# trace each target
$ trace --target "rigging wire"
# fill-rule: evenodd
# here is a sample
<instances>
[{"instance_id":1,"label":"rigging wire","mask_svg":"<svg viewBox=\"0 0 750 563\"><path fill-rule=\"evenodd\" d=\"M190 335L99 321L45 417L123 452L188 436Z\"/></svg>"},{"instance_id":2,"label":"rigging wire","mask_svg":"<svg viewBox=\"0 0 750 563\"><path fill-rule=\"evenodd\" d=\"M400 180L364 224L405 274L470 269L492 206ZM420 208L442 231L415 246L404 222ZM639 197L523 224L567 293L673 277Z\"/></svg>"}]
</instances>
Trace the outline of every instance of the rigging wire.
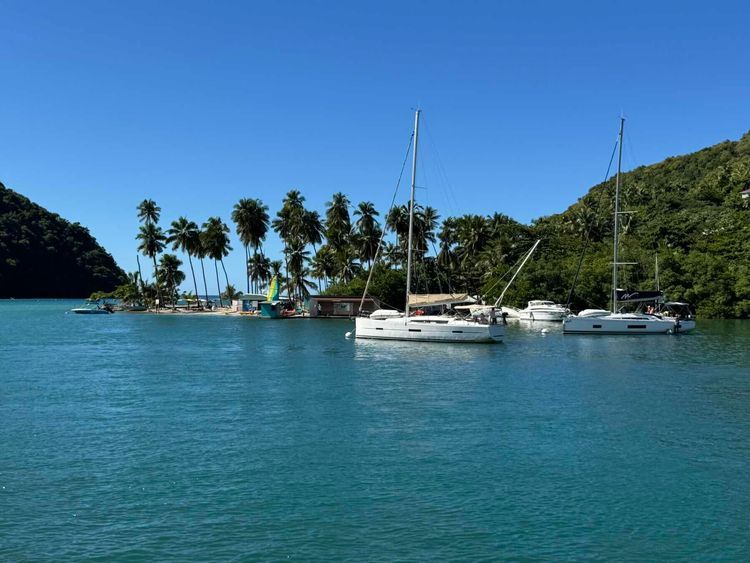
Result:
<instances>
[{"instance_id":1,"label":"rigging wire","mask_svg":"<svg viewBox=\"0 0 750 563\"><path fill-rule=\"evenodd\" d=\"M573 283L571 286L566 303L566 308L570 308L574 292L575 286L578 280L582 265L590 240L590 235L593 224L593 220L588 226L585 237L583 249L580 256ZM609 178L611 169L619 142L619 136L618 139L615 143L607 169L603 183L607 182ZM597 215L601 207L603 196L607 193L605 189L602 189L597 205Z\"/></svg>"},{"instance_id":2,"label":"rigging wire","mask_svg":"<svg viewBox=\"0 0 750 563\"><path fill-rule=\"evenodd\" d=\"M373 274L375 267L383 242L385 234L387 230L386 221L384 221L383 227L377 249L372 261L372 266L370 270L361 301L360 300L359 310L361 312ZM408 144L405 156L399 176L396 185L389 209L385 217L386 219L394 207L399 189L408 160L414 138L414 134L412 133ZM397 308L390 305L388 305L395 309Z\"/></svg>"}]
</instances>

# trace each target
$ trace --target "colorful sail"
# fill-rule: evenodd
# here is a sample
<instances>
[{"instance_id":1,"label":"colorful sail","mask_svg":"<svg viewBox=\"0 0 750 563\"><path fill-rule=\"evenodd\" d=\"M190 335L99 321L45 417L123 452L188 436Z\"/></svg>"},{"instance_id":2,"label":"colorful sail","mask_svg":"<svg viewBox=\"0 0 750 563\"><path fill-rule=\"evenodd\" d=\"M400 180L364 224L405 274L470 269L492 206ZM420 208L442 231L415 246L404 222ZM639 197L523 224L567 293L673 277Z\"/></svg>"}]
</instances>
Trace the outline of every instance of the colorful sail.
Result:
<instances>
[{"instance_id":1,"label":"colorful sail","mask_svg":"<svg viewBox=\"0 0 750 563\"><path fill-rule=\"evenodd\" d=\"M271 281L268 292L266 301L270 302L279 300L279 291L278 280L277 276L274 276Z\"/></svg>"}]
</instances>

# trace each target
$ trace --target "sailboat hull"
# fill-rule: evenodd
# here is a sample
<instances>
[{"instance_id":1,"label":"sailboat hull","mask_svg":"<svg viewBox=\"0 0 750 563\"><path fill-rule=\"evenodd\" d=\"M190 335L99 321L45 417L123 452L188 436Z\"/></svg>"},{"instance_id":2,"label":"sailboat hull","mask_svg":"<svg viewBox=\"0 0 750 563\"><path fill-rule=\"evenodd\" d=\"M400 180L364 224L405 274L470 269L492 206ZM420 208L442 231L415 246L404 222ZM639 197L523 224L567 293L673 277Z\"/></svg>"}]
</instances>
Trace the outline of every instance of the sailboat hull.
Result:
<instances>
[{"instance_id":1,"label":"sailboat hull","mask_svg":"<svg viewBox=\"0 0 750 563\"><path fill-rule=\"evenodd\" d=\"M619 314L597 317L590 317L570 316L563 320L563 332L567 334L672 334L692 330L696 324L692 321L678 321L674 319L665 319L648 315L626 314Z\"/></svg>"},{"instance_id":2,"label":"sailboat hull","mask_svg":"<svg viewBox=\"0 0 750 563\"><path fill-rule=\"evenodd\" d=\"M503 324L485 324L453 319L447 320L441 317L410 317L407 321L404 317L380 319L373 319L365 317L357 317L356 323L355 337L362 339L395 340L404 341L427 342L472 343L489 343L502 341L505 328Z\"/></svg>"}]
</instances>

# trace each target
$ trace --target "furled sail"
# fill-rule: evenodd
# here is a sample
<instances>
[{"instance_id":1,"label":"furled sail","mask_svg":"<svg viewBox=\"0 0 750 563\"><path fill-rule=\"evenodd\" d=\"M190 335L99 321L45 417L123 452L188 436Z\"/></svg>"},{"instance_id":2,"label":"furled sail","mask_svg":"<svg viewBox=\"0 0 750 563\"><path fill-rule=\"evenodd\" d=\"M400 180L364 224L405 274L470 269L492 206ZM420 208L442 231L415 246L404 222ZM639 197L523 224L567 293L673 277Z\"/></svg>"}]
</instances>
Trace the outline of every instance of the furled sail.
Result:
<instances>
[{"instance_id":1,"label":"furled sail","mask_svg":"<svg viewBox=\"0 0 750 563\"><path fill-rule=\"evenodd\" d=\"M445 293L443 294L409 294L409 307L416 307L432 306L443 305L447 305L461 303L474 303L477 301L466 293L460 294L453 294Z\"/></svg>"}]
</instances>

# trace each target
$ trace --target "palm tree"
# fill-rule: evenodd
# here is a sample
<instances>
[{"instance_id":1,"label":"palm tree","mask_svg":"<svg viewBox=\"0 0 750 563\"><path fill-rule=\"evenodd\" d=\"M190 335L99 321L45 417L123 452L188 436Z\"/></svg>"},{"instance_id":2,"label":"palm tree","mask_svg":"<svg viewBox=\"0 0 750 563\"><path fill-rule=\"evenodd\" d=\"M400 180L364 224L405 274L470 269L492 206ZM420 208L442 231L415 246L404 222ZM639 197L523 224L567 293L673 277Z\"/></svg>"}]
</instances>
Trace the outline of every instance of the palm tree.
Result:
<instances>
[{"instance_id":1,"label":"palm tree","mask_svg":"<svg viewBox=\"0 0 750 563\"><path fill-rule=\"evenodd\" d=\"M159 280L159 284L163 282L169 294L173 310L175 309L177 297L177 287L184 281L185 277L184 273L179 269L183 262L173 254L164 254L161 258L160 263L162 280Z\"/></svg>"},{"instance_id":2,"label":"palm tree","mask_svg":"<svg viewBox=\"0 0 750 563\"><path fill-rule=\"evenodd\" d=\"M372 261L375 257L382 233L378 221L375 219L379 214L371 202L361 202L354 211L354 215L359 217L355 224L359 237L357 245L360 259L368 262L368 270L371 266Z\"/></svg>"},{"instance_id":3,"label":"palm tree","mask_svg":"<svg viewBox=\"0 0 750 563\"><path fill-rule=\"evenodd\" d=\"M264 284L270 277L270 258L255 252L248 262L248 273L253 283L253 287L254 291L259 292L262 284Z\"/></svg>"},{"instance_id":4,"label":"palm tree","mask_svg":"<svg viewBox=\"0 0 750 563\"><path fill-rule=\"evenodd\" d=\"M312 244L314 252L317 252L316 245L321 243L324 232L324 226L317 211L305 210L302 219L302 236L306 244Z\"/></svg>"},{"instance_id":5,"label":"palm tree","mask_svg":"<svg viewBox=\"0 0 750 563\"><path fill-rule=\"evenodd\" d=\"M139 220L147 224L151 223L156 224L159 220L161 209L152 199L144 199L137 207Z\"/></svg>"},{"instance_id":6,"label":"palm tree","mask_svg":"<svg viewBox=\"0 0 750 563\"><path fill-rule=\"evenodd\" d=\"M327 203L325 226L325 232L327 240L333 251L337 253L349 244L349 239L351 231L351 222L349 212L350 201L343 193L339 192L333 195L331 201Z\"/></svg>"},{"instance_id":7,"label":"palm tree","mask_svg":"<svg viewBox=\"0 0 750 563\"><path fill-rule=\"evenodd\" d=\"M157 224L160 216L161 208L157 206L154 200L148 199L144 199L137 207L139 221L146 224L152 223ZM139 257L138 254L136 256L142 291L145 291L145 284L143 279Z\"/></svg>"},{"instance_id":8,"label":"palm tree","mask_svg":"<svg viewBox=\"0 0 750 563\"><path fill-rule=\"evenodd\" d=\"M208 253L205 244L204 245L206 236L204 231L198 230L198 235L194 252L197 258L199 258L204 286L204 293L206 305L208 305L208 299L209 301L207 286L204 264L204 260L208 255Z\"/></svg>"},{"instance_id":9,"label":"palm tree","mask_svg":"<svg viewBox=\"0 0 750 563\"><path fill-rule=\"evenodd\" d=\"M409 212L408 205L393 206L386 217L386 225L396 236L396 243L402 250L405 257L408 242L409 220Z\"/></svg>"},{"instance_id":10,"label":"palm tree","mask_svg":"<svg viewBox=\"0 0 750 563\"><path fill-rule=\"evenodd\" d=\"M282 271L283 265L283 261L278 260L270 262L270 269L271 277L280 277Z\"/></svg>"},{"instance_id":11,"label":"palm tree","mask_svg":"<svg viewBox=\"0 0 750 563\"><path fill-rule=\"evenodd\" d=\"M284 243L284 253L286 264L286 284L288 289L290 284L289 273L288 255L290 245L297 243L301 240L304 241L304 213L305 215L304 203L305 199L298 190L290 190L286 195L282 203L282 207L277 213L277 218L273 220L272 226Z\"/></svg>"},{"instance_id":12,"label":"palm tree","mask_svg":"<svg viewBox=\"0 0 750 563\"><path fill-rule=\"evenodd\" d=\"M166 238L161 228L154 223L150 221L140 227L136 239L140 241L138 251L152 259L154 267L154 273L158 298L157 307L157 312L161 303L161 293L158 282L159 276L158 268L156 258L157 255L164 250Z\"/></svg>"},{"instance_id":13,"label":"palm tree","mask_svg":"<svg viewBox=\"0 0 750 563\"><path fill-rule=\"evenodd\" d=\"M439 216L436 210L430 206L422 207L415 203L413 245L414 250L418 257L423 257L428 251L428 242L435 243L435 231L437 227Z\"/></svg>"},{"instance_id":14,"label":"palm tree","mask_svg":"<svg viewBox=\"0 0 750 563\"><path fill-rule=\"evenodd\" d=\"M308 273L305 265L309 259L309 252L305 248L305 244L303 240L294 241L287 249L287 266L288 270L287 274L290 279L288 286L289 293L297 293L301 299L305 290L304 284L298 285L296 282L304 278L303 272Z\"/></svg>"},{"instance_id":15,"label":"palm tree","mask_svg":"<svg viewBox=\"0 0 750 563\"><path fill-rule=\"evenodd\" d=\"M268 232L269 222L268 207L259 199L242 198L234 207L232 214L232 219L236 225L236 231L245 249L245 257L246 271L250 258L249 247L253 247L256 254ZM247 283L248 293L250 290L250 276L248 271L247 278Z\"/></svg>"},{"instance_id":16,"label":"palm tree","mask_svg":"<svg viewBox=\"0 0 750 563\"><path fill-rule=\"evenodd\" d=\"M316 253L311 262L312 267L311 271L311 275L318 280L318 284L319 290L322 290L320 281L324 281L326 286L335 273L336 263L334 254L329 245L323 245Z\"/></svg>"},{"instance_id":17,"label":"palm tree","mask_svg":"<svg viewBox=\"0 0 750 563\"><path fill-rule=\"evenodd\" d=\"M461 262L462 268L469 261L478 255L485 247L489 241L491 235L489 226L486 217L475 215L466 215L457 219L456 226L456 233L458 245L457 254Z\"/></svg>"},{"instance_id":18,"label":"palm tree","mask_svg":"<svg viewBox=\"0 0 750 563\"><path fill-rule=\"evenodd\" d=\"M438 235L440 243L440 249L437 258L437 265L450 271L457 265L457 259L453 247L457 242L457 227L455 218L450 217L443 221L442 229Z\"/></svg>"},{"instance_id":19,"label":"palm tree","mask_svg":"<svg viewBox=\"0 0 750 563\"><path fill-rule=\"evenodd\" d=\"M402 266L404 259L404 253L399 245L389 242L385 242L383 246L382 256L384 265L389 268L396 266Z\"/></svg>"},{"instance_id":20,"label":"palm tree","mask_svg":"<svg viewBox=\"0 0 750 563\"><path fill-rule=\"evenodd\" d=\"M297 292L301 301L310 296L310 289L315 287L315 284L306 277L311 273L309 269L305 267L301 269L293 272L291 280L293 285Z\"/></svg>"},{"instance_id":21,"label":"palm tree","mask_svg":"<svg viewBox=\"0 0 750 563\"><path fill-rule=\"evenodd\" d=\"M223 306L219 281L218 270L218 263L220 262L225 275L226 285L229 285L227 273L223 261L223 257L227 256L232 249L228 235L229 229L219 217L209 217L203 226L203 238L202 243L206 247L207 255L214 260L217 280L217 287L219 292L220 306Z\"/></svg>"},{"instance_id":22,"label":"palm tree","mask_svg":"<svg viewBox=\"0 0 750 563\"><path fill-rule=\"evenodd\" d=\"M200 243L200 239L198 227L196 223L184 217L180 218L172 222L170 228L167 232L167 242L172 244L171 249L174 251L179 250L185 253L188 257L195 290L195 295L198 295L197 283L192 261L192 256L197 253Z\"/></svg>"},{"instance_id":23,"label":"palm tree","mask_svg":"<svg viewBox=\"0 0 750 563\"><path fill-rule=\"evenodd\" d=\"M243 294L237 290L232 284L228 284L224 290L223 295L227 300L231 301L237 299Z\"/></svg>"}]
</instances>

